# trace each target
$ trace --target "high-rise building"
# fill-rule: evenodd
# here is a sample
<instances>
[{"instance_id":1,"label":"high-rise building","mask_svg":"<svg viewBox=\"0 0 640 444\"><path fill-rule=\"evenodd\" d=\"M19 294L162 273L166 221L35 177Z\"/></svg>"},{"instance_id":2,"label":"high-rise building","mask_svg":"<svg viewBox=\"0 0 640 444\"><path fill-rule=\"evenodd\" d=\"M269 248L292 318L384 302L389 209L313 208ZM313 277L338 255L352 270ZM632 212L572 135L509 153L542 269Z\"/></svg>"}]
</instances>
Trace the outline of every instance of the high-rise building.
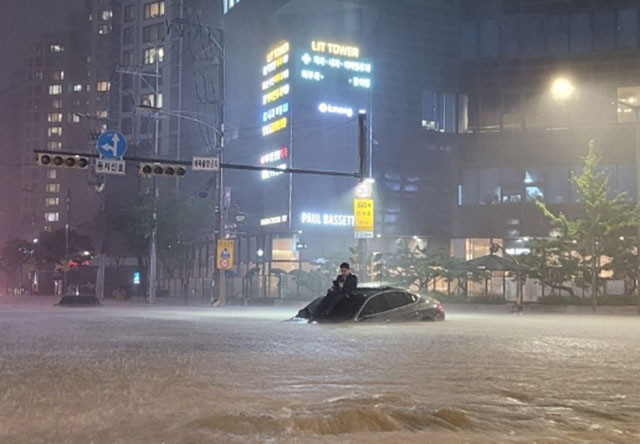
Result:
<instances>
[{"instance_id":1,"label":"high-rise building","mask_svg":"<svg viewBox=\"0 0 640 444\"><path fill-rule=\"evenodd\" d=\"M615 104L617 100L634 105L640 102L640 8L637 2L623 1L572 2L547 0L543 1L461 2L459 91L468 98L466 108L467 130L457 138L456 176L458 193L450 235L462 255L487 254L491 240L503 241L512 253L522 251L527 236L549 236L550 229L534 203L541 199L556 210L570 213L580 208L579 196L570 181L571 176L580 174L582 159L592 144L602 159L602 167L608 173L611 192L624 192L630 202L636 198L636 174L634 162L635 132L635 115L630 107ZM552 84L561 77L575 93L563 100L552 95Z\"/></svg>"},{"instance_id":2,"label":"high-rise building","mask_svg":"<svg viewBox=\"0 0 640 444\"><path fill-rule=\"evenodd\" d=\"M93 153L96 136L106 127L112 117L112 84L115 67L114 48L114 6L119 2L110 0L87 0L83 9L70 12L65 29L58 32L47 34L30 43L25 61L21 98L22 105L17 111L23 122L23 134L19 140L21 169L17 194L19 225L12 236L34 238L42 231L54 231L62 228L68 223L73 229L89 232L97 215L100 198L98 194L100 181L90 169L81 171L64 168L41 167L36 164L33 149Z\"/></svg>"},{"instance_id":3,"label":"high-rise building","mask_svg":"<svg viewBox=\"0 0 640 444\"><path fill-rule=\"evenodd\" d=\"M458 131L458 122L450 117L457 107L456 94L446 98L446 118L438 132L425 133L421 124L424 91L457 91L457 3L445 1L366 1L244 0L226 3L225 27L227 34L226 116L227 140L224 159L228 162L342 172L358 172L358 114L362 110L367 112L369 130L366 136L372 155L372 169L375 185L377 234L383 237L407 235L448 235L447 220L453 208L442 195L454 196L454 177L447 171L452 154L448 137ZM297 267L296 241L302 240L308 246L307 257L322 257L341 251L354 244L353 197L357 179L290 174L227 171L226 176L232 185L232 197L249 218L244 230L249 241L245 260L255 261L255 251L261 249L277 268Z\"/></svg>"},{"instance_id":4,"label":"high-rise building","mask_svg":"<svg viewBox=\"0 0 640 444\"><path fill-rule=\"evenodd\" d=\"M220 1L178 0L123 0L118 15L120 32L118 82L119 121L117 125L129 142L131 154L149 158L155 157L157 139L157 158L171 160L189 160L195 155L212 155L219 148L220 138L216 130L220 124L222 106L220 80L222 53L219 46L223 43L220 25L222 10ZM209 179L193 175L186 178L160 180L160 187L176 189L188 195ZM156 139L156 121L159 132Z\"/></svg>"}]
</instances>

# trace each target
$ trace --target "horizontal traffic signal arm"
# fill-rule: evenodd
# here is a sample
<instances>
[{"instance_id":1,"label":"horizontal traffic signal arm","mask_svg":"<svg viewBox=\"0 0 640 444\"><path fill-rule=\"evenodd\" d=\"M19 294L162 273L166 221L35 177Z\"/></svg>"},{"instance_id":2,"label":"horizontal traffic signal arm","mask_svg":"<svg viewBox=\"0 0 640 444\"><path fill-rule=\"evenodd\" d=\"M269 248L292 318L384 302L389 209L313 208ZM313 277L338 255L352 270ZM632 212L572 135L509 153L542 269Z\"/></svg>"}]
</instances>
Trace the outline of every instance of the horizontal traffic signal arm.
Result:
<instances>
[{"instance_id":1,"label":"horizontal traffic signal arm","mask_svg":"<svg viewBox=\"0 0 640 444\"><path fill-rule=\"evenodd\" d=\"M230 169L256 171L272 171L280 173L306 174L315 175L332 176L358 178L362 178L360 172L353 172L355 173L320 170L314 170L294 168L287 168L285 169L274 167L226 163L222 163L221 168L226 169ZM122 160L133 162L166 165L185 166L189 167L193 164L191 160L177 160L159 159L125 156ZM86 158L99 158L100 156L96 153L84 153L46 150L34 150L35 155L40 155L45 154L55 156L78 156Z\"/></svg>"},{"instance_id":2,"label":"horizontal traffic signal arm","mask_svg":"<svg viewBox=\"0 0 640 444\"><path fill-rule=\"evenodd\" d=\"M39 165L49 167L69 168L84 169L88 168L90 162L88 156L77 155L55 154L36 154L36 161Z\"/></svg>"}]
</instances>

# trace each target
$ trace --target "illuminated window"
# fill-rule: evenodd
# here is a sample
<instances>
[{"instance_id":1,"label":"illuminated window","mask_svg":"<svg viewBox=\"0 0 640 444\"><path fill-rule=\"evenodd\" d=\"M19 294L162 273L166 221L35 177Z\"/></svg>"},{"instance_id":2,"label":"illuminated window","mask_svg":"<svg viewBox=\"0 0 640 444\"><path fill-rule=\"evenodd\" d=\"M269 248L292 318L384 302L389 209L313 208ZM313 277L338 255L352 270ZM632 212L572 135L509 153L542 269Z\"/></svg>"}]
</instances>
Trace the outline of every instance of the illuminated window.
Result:
<instances>
[{"instance_id":1,"label":"illuminated window","mask_svg":"<svg viewBox=\"0 0 640 444\"><path fill-rule=\"evenodd\" d=\"M72 88L74 92L81 92L83 88L82 85L83 84L74 84Z\"/></svg>"},{"instance_id":2,"label":"illuminated window","mask_svg":"<svg viewBox=\"0 0 640 444\"><path fill-rule=\"evenodd\" d=\"M54 212L50 213L45 213L45 220L48 222L58 222L59 220L59 213L57 212Z\"/></svg>"},{"instance_id":3,"label":"illuminated window","mask_svg":"<svg viewBox=\"0 0 640 444\"><path fill-rule=\"evenodd\" d=\"M165 23L159 23L153 25L147 26L143 28L143 42L146 43L161 39L165 33Z\"/></svg>"},{"instance_id":4,"label":"illuminated window","mask_svg":"<svg viewBox=\"0 0 640 444\"><path fill-rule=\"evenodd\" d=\"M618 99L620 102L627 103L631 106L637 106L640 102L640 87L624 87L622 88L618 88ZM628 123L635 122L635 114L632 108L619 104L617 109L618 121L620 123Z\"/></svg>"},{"instance_id":5,"label":"illuminated window","mask_svg":"<svg viewBox=\"0 0 640 444\"><path fill-rule=\"evenodd\" d=\"M53 84L55 85L49 85L49 95L58 95L62 94L62 85L58 84Z\"/></svg>"},{"instance_id":6,"label":"illuminated window","mask_svg":"<svg viewBox=\"0 0 640 444\"><path fill-rule=\"evenodd\" d=\"M99 25L98 30L98 34L103 35L109 34L112 30L112 24L110 23L107 23Z\"/></svg>"},{"instance_id":7,"label":"illuminated window","mask_svg":"<svg viewBox=\"0 0 640 444\"><path fill-rule=\"evenodd\" d=\"M110 91L110 87L111 85L109 81L99 81L96 86L96 90L99 92L105 92Z\"/></svg>"},{"instance_id":8,"label":"illuminated window","mask_svg":"<svg viewBox=\"0 0 640 444\"><path fill-rule=\"evenodd\" d=\"M46 178L50 180L55 180L57 177L57 170L55 169L51 169L47 170Z\"/></svg>"},{"instance_id":9,"label":"illuminated window","mask_svg":"<svg viewBox=\"0 0 640 444\"><path fill-rule=\"evenodd\" d=\"M104 110L99 110L101 111L96 111L96 116L99 118L104 119L108 118L108 111Z\"/></svg>"},{"instance_id":10,"label":"illuminated window","mask_svg":"<svg viewBox=\"0 0 640 444\"><path fill-rule=\"evenodd\" d=\"M53 127L49 127L48 130L48 135L49 137L58 136L62 136L62 127L60 126L55 126Z\"/></svg>"},{"instance_id":11,"label":"illuminated window","mask_svg":"<svg viewBox=\"0 0 640 444\"><path fill-rule=\"evenodd\" d=\"M47 149L50 150L61 150L62 148L62 142L58 141L47 141Z\"/></svg>"},{"instance_id":12,"label":"illuminated window","mask_svg":"<svg viewBox=\"0 0 640 444\"><path fill-rule=\"evenodd\" d=\"M54 71L52 74L52 79L55 80L63 80L64 78L64 71Z\"/></svg>"},{"instance_id":13,"label":"illuminated window","mask_svg":"<svg viewBox=\"0 0 640 444\"><path fill-rule=\"evenodd\" d=\"M51 184L46 184L45 189L46 192L49 193L59 193L60 191L60 184L54 183L49 183Z\"/></svg>"},{"instance_id":14,"label":"illuminated window","mask_svg":"<svg viewBox=\"0 0 640 444\"><path fill-rule=\"evenodd\" d=\"M100 13L100 19L103 21L107 21L112 19L113 14L112 10L102 10Z\"/></svg>"},{"instance_id":15,"label":"illuminated window","mask_svg":"<svg viewBox=\"0 0 640 444\"><path fill-rule=\"evenodd\" d=\"M239 0L223 0L223 10L225 14L233 7L241 1Z\"/></svg>"},{"instance_id":16,"label":"illuminated window","mask_svg":"<svg viewBox=\"0 0 640 444\"><path fill-rule=\"evenodd\" d=\"M146 94L142 96L141 104L143 106L155 108L162 108L162 93L157 94L157 101L156 99L156 95L152 93L148 94Z\"/></svg>"},{"instance_id":17,"label":"illuminated window","mask_svg":"<svg viewBox=\"0 0 640 444\"><path fill-rule=\"evenodd\" d=\"M80 121L80 115L76 113L69 113L68 116L68 121L74 123L79 123Z\"/></svg>"},{"instance_id":18,"label":"illuminated window","mask_svg":"<svg viewBox=\"0 0 640 444\"><path fill-rule=\"evenodd\" d=\"M51 104L52 108L57 109L63 108L62 107L62 100L60 99L53 99Z\"/></svg>"},{"instance_id":19,"label":"illuminated window","mask_svg":"<svg viewBox=\"0 0 640 444\"><path fill-rule=\"evenodd\" d=\"M145 4L144 7L144 19L150 19L160 17L165 15L165 0L160 0L162 1L157 1Z\"/></svg>"},{"instance_id":20,"label":"illuminated window","mask_svg":"<svg viewBox=\"0 0 640 444\"><path fill-rule=\"evenodd\" d=\"M59 205L59 198L57 197L49 197L45 198L45 205L46 207L57 206Z\"/></svg>"},{"instance_id":21,"label":"illuminated window","mask_svg":"<svg viewBox=\"0 0 640 444\"><path fill-rule=\"evenodd\" d=\"M157 48L151 48L144 50L143 57L144 64L148 65L156 62L156 55L158 62L162 62L164 58L164 50L162 46Z\"/></svg>"},{"instance_id":22,"label":"illuminated window","mask_svg":"<svg viewBox=\"0 0 640 444\"><path fill-rule=\"evenodd\" d=\"M63 114L61 113L49 113L47 116L47 121L50 123L55 123L62 122L63 118Z\"/></svg>"},{"instance_id":23,"label":"illuminated window","mask_svg":"<svg viewBox=\"0 0 640 444\"><path fill-rule=\"evenodd\" d=\"M59 44L51 44L49 48L49 51L52 53L60 53L64 51L64 49L63 45Z\"/></svg>"}]
</instances>

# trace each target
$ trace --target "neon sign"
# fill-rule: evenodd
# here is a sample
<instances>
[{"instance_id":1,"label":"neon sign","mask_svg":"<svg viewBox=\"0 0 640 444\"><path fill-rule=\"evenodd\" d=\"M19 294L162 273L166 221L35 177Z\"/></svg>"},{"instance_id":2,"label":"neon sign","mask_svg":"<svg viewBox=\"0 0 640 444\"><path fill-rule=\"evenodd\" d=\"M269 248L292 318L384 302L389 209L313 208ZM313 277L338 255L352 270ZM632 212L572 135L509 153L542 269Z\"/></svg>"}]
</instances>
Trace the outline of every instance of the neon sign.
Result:
<instances>
[{"instance_id":1,"label":"neon sign","mask_svg":"<svg viewBox=\"0 0 640 444\"><path fill-rule=\"evenodd\" d=\"M312 41L311 47L313 52L324 52L332 55L343 56L341 57L359 58L360 54L359 47L337 44L328 42L320 41Z\"/></svg>"},{"instance_id":2,"label":"neon sign","mask_svg":"<svg viewBox=\"0 0 640 444\"><path fill-rule=\"evenodd\" d=\"M371 87L371 79L367 78L354 77L350 79L349 78L349 83L353 85L355 87L359 87L363 88L368 89Z\"/></svg>"},{"instance_id":3,"label":"neon sign","mask_svg":"<svg viewBox=\"0 0 640 444\"><path fill-rule=\"evenodd\" d=\"M283 223L286 223L288 220L288 215L281 215L279 216L278 216L266 218L261 219L260 224L262 226L275 225Z\"/></svg>"},{"instance_id":4,"label":"neon sign","mask_svg":"<svg viewBox=\"0 0 640 444\"><path fill-rule=\"evenodd\" d=\"M285 173L281 172L278 172L270 170L264 170L262 171L261 172L261 179L263 180L267 180L271 178L279 176ZM285 170L287 166L284 162L283 164L278 165L274 168Z\"/></svg>"},{"instance_id":5,"label":"neon sign","mask_svg":"<svg viewBox=\"0 0 640 444\"><path fill-rule=\"evenodd\" d=\"M264 165L282 160L288 158L289 154L288 147L285 146L277 150L265 154L260 157L260 164Z\"/></svg>"},{"instance_id":6,"label":"neon sign","mask_svg":"<svg viewBox=\"0 0 640 444\"><path fill-rule=\"evenodd\" d=\"M288 101L282 104L272 108L268 110L263 113L263 122L267 122L274 119L287 113L289 109Z\"/></svg>"},{"instance_id":7,"label":"neon sign","mask_svg":"<svg viewBox=\"0 0 640 444\"><path fill-rule=\"evenodd\" d=\"M264 91L289 78L289 73L290 75L289 69L287 69L283 71L262 82L262 90Z\"/></svg>"},{"instance_id":8,"label":"neon sign","mask_svg":"<svg viewBox=\"0 0 640 444\"><path fill-rule=\"evenodd\" d=\"M290 55L286 54L285 55L274 60L263 67L263 76L265 76L269 74L289 62L289 56Z\"/></svg>"},{"instance_id":9,"label":"neon sign","mask_svg":"<svg viewBox=\"0 0 640 444\"><path fill-rule=\"evenodd\" d=\"M290 90L290 84L285 84L264 95L263 96L263 105L266 105L275 102L281 98L289 94Z\"/></svg>"},{"instance_id":10,"label":"neon sign","mask_svg":"<svg viewBox=\"0 0 640 444\"><path fill-rule=\"evenodd\" d=\"M301 223L307 225L337 226L354 226L355 222L354 216L350 215L328 214L305 212L301 213Z\"/></svg>"},{"instance_id":11,"label":"neon sign","mask_svg":"<svg viewBox=\"0 0 640 444\"><path fill-rule=\"evenodd\" d=\"M282 118L262 127L262 135L265 136L269 135L282 130L286 128L288 123L287 116Z\"/></svg>"},{"instance_id":12,"label":"neon sign","mask_svg":"<svg viewBox=\"0 0 640 444\"><path fill-rule=\"evenodd\" d=\"M278 58L288 53L290 49L290 47L289 43L285 41L285 42L281 44L267 54L266 59L267 62L269 63Z\"/></svg>"},{"instance_id":13,"label":"neon sign","mask_svg":"<svg viewBox=\"0 0 640 444\"><path fill-rule=\"evenodd\" d=\"M303 69L301 72L301 76L303 79L310 80L320 81L324 79L324 75L320 72L316 71Z\"/></svg>"},{"instance_id":14,"label":"neon sign","mask_svg":"<svg viewBox=\"0 0 640 444\"><path fill-rule=\"evenodd\" d=\"M372 65L370 63L351 60L347 60L319 55L315 55L311 56L309 53L305 53L301 58L302 62L306 65L314 65L322 67L327 67L340 70L341 69L361 73L371 73L372 69Z\"/></svg>"},{"instance_id":15,"label":"neon sign","mask_svg":"<svg viewBox=\"0 0 640 444\"><path fill-rule=\"evenodd\" d=\"M347 107L337 106L325 103L321 103L318 107L319 111L324 114L326 113L342 115L346 116L350 118L353 116L354 112L352 108Z\"/></svg>"}]
</instances>

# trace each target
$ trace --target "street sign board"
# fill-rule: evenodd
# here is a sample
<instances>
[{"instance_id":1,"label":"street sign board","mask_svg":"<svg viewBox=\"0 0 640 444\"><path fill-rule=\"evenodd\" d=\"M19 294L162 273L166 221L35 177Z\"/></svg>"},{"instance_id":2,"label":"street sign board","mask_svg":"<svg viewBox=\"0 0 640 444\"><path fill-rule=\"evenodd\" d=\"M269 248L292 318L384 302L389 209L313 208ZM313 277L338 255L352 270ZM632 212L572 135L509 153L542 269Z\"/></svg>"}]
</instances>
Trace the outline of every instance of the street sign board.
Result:
<instances>
[{"instance_id":1,"label":"street sign board","mask_svg":"<svg viewBox=\"0 0 640 444\"><path fill-rule=\"evenodd\" d=\"M192 170L199 171L220 171L220 162L219 157L193 157L192 162Z\"/></svg>"},{"instance_id":2,"label":"street sign board","mask_svg":"<svg viewBox=\"0 0 640 444\"><path fill-rule=\"evenodd\" d=\"M97 159L96 161L95 170L97 174L102 174L125 175L126 169L126 162L123 160Z\"/></svg>"},{"instance_id":3,"label":"street sign board","mask_svg":"<svg viewBox=\"0 0 640 444\"><path fill-rule=\"evenodd\" d=\"M216 265L217 269L222 270L228 271L233 269L234 265L234 253L235 241L232 239L221 239L217 241L216 261Z\"/></svg>"},{"instance_id":4,"label":"street sign board","mask_svg":"<svg viewBox=\"0 0 640 444\"><path fill-rule=\"evenodd\" d=\"M361 199L357 198L354 199L355 237L360 239L367 238L374 238L374 223L375 219L374 206L374 199Z\"/></svg>"},{"instance_id":5,"label":"street sign board","mask_svg":"<svg viewBox=\"0 0 640 444\"><path fill-rule=\"evenodd\" d=\"M106 159L121 159L125 154L127 150L127 141L124 135L117 131L109 130L102 133L99 137L96 145L100 156Z\"/></svg>"}]
</instances>

